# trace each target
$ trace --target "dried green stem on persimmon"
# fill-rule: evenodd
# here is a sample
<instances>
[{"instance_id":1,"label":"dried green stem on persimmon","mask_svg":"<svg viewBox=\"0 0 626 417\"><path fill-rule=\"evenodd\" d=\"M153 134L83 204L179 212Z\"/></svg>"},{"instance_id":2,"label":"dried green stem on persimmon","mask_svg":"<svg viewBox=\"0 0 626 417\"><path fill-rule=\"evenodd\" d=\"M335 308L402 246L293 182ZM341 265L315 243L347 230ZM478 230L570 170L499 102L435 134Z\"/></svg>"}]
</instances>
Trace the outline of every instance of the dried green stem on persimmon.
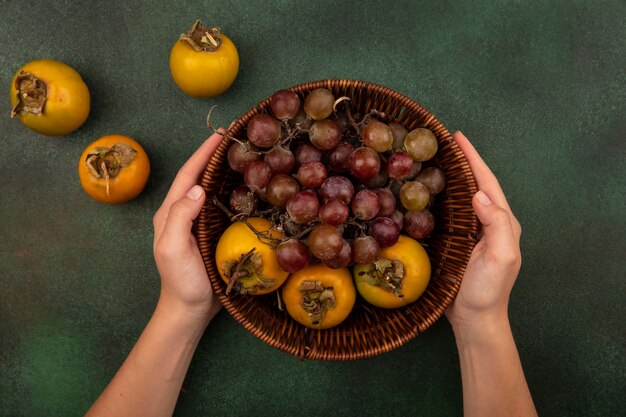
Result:
<instances>
[{"instance_id":1,"label":"dried green stem on persimmon","mask_svg":"<svg viewBox=\"0 0 626 417\"><path fill-rule=\"evenodd\" d=\"M214 52L218 50L222 42L220 29L216 27L210 28L204 26L198 19L187 34L181 34L179 40L188 43L196 52Z\"/></svg>"},{"instance_id":2,"label":"dried green stem on persimmon","mask_svg":"<svg viewBox=\"0 0 626 417\"><path fill-rule=\"evenodd\" d=\"M253 248L246 253L241 255L238 260L229 260L224 262L221 267L229 281L225 292L228 296L234 288L240 294L254 294L260 290L264 290L275 285L276 281L266 276L262 273L263 263L261 255Z\"/></svg>"},{"instance_id":3,"label":"dried green stem on persimmon","mask_svg":"<svg viewBox=\"0 0 626 417\"><path fill-rule=\"evenodd\" d=\"M38 79L31 73L23 71L20 71L16 77L15 82L15 87L17 91L17 96L18 100L11 112L11 119L18 115L32 114L37 115L42 115L47 98L47 87L46 83Z\"/></svg>"},{"instance_id":4,"label":"dried green stem on persimmon","mask_svg":"<svg viewBox=\"0 0 626 417\"><path fill-rule=\"evenodd\" d=\"M109 180L116 177L120 173L122 169L128 166L135 159L137 152L128 144L120 142L110 148L102 147L96 147L89 152L84 162L92 175L98 179L105 179L106 183L106 190L108 196L109 194Z\"/></svg>"},{"instance_id":5,"label":"dried green stem on persimmon","mask_svg":"<svg viewBox=\"0 0 626 417\"><path fill-rule=\"evenodd\" d=\"M319 326L325 316L327 311L336 307L336 296L335 298L333 287L324 287L320 281L311 281L307 280L302 282L299 290L301 294L300 305L308 314L313 326Z\"/></svg>"}]
</instances>

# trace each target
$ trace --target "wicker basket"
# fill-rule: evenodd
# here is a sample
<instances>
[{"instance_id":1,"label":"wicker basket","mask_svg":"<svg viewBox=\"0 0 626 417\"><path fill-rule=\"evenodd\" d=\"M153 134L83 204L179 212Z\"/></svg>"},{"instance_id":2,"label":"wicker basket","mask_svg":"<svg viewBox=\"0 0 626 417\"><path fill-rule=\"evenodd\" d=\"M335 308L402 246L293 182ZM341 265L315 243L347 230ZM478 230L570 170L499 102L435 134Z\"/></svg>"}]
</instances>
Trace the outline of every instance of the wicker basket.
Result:
<instances>
[{"instance_id":1,"label":"wicker basket","mask_svg":"<svg viewBox=\"0 0 626 417\"><path fill-rule=\"evenodd\" d=\"M397 122L410 129L425 127L434 132L439 143L439 150L433 161L445 172L447 185L437 198L432 210L436 221L436 227L432 235L423 241L432 263L432 276L427 291L414 303L398 309L388 310L372 307L359 297L350 316L339 326L324 330L312 330L297 323L284 311L278 310L276 294L251 297L225 293L226 286L219 276L214 259L215 249L220 235L229 224L229 219L208 199L198 219L196 235L214 292L227 311L246 329L266 343L302 359L335 360L353 360L377 355L394 349L413 339L440 318L446 308L455 298L468 260L476 241L478 222L471 206L472 195L477 191L473 176L463 153L451 139L450 133L435 117L413 100L386 87L361 81L345 80L325 80L301 84L289 89L303 94L321 86L331 90L336 97L350 96L351 112L365 114L372 108L385 113L387 122ZM223 140L205 170L201 183L209 196L220 193L229 193L241 179L228 174L227 151L230 141ZM256 113L269 112L269 99L265 99L235 122L228 132L235 137L245 137L245 125Z\"/></svg>"}]
</instances>

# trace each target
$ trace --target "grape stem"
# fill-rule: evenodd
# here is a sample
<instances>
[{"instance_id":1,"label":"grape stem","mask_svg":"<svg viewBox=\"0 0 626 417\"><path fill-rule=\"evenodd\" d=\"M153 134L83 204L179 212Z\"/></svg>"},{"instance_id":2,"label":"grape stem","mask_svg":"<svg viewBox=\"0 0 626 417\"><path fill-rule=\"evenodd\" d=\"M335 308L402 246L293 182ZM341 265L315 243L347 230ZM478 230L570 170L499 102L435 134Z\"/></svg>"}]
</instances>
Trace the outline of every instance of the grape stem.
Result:
<instances>
[{"instance_id":1,"label":"grape stem","mask_svg":"<svg viewBox=\"0 0 626 417\"><path fill-rule=\"evenodd\" d=\"M345 101L344 106L346 114L347 119L350 124L355 130L358 136L362 135L361 134L361 130L360 127L355 121L351 113L350 108L347 102L352 100L349 97L345 96L341 97L335 101L334 106L335 106L341 102Z\"/></svg>"},{"instance_id":2,"label":"grape stem","mask_svg":"<svg viewBox=\"0 0 626 417\"><path fill-rule=\"evenodd\" d=\"M320 222L314 222L312 225L303 231L298 233L298 234L291 236L290 239L293 238L298 239L298 240L313 230Z\"/></svg>"},{"instance_id":3,"label":"grape stem","mask_svg":"<svg viewBox=\"0 0 626 417\"><path fill-rule=\"evenodd\" d=\"M348 218L345 223L347 225L351 226L355 226L359 228L361 232L362 235L365 235L365 231L367 228L368 227L364 224L359 223L354 220L354 218Z\"/></svg>"},{"instance_id":4,"label":"grape stem","mask_svg":"<svg viewBox=\"0 0 626 417\"><path fill-rule=\"evenodd\" d=\"M206 123L208 128L212 130L214 134L215 133L221 136L226 139L235 141L246 148L246 151L261 154L251 150L248 141L243 141L227 134L222 133L213 127L211 120L212 113L215 108L219 106L215 105L210 108L210 109L207 115Z\"/></svg>"},{"instance_id":5,"label":"grape stem","mask_svg":"<svg viewBox=\"0 0 626 417\"><path fill-rule=\"evenodd\" d=\"M366 114L358 124L361 125L365 123L374 116L376 116L380 118L384 118L385 117L385 113L372 109Z\"/></svg>"},{"instance_id":6,"label":"grape stem","mask_svg":"<svg viewBox=\"0 0 626 417\"><path fill-rule=\"evenodd\" d=\"M240 221L246 225L261 241L265 240L267 244L274 248L279 244L282 243L283 239L277 238L272 237L265 233L259 231L247 220L247 216L243 213L235 214L231 211L214 195L212 199L214 205L223 211L229 218L232 222L236 221Z\"/></svg>"},{"instance_id":7,"label":"grape stem","mask_svg":"<svg viewBox=\"0 0 626 417\"><path fill-rule=\"evenodd\" d=\"M291 128L288 123L284 120L282 120L283 127L287 133L287 135L277 143L274 147L281 147L286 148L290 145L291 141L295 138L301 133L309 132L301 127L301 123L296 123L295 127ZM308 115L307 118L310 119Z\"/></svg>"}]
</instances>

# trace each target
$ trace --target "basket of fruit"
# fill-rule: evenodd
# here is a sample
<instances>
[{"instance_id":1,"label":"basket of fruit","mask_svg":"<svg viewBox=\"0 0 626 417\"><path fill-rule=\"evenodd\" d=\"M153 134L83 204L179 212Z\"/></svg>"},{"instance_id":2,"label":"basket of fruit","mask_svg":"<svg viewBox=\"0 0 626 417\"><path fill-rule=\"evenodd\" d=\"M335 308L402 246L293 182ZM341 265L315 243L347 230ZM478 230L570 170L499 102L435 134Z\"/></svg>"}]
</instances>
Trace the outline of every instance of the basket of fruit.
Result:
<instances>
[{"instance_id":1,"label":"basket of fruit","mask_svg":"<svg viewBox=\"0 0 626 417\"><path fill-rule=\"evenodd\" d=\"M325 80L301 84L275 93L234 122L205 169L201 182L209 197L199 217L195 234L215 293L227 311L250 332L268 344L303 359L350 360L374 356L401 346L432 325L456 296L468 260L475 243L479 224L470 204L477 187L467 161L445 127L415 101L386 87L361 81Z\"/></svg>"}]
</instances>

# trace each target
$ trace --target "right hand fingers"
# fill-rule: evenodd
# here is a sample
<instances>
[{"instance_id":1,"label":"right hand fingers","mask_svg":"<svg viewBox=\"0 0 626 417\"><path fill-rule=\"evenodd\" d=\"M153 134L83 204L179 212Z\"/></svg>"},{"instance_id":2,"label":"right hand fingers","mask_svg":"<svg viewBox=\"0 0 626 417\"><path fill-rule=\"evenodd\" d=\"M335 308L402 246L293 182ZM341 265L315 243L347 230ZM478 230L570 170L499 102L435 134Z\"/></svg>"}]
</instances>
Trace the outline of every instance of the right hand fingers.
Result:
<instances>
[{"instance_id":1,"label":"right hand fingers","mask_svg":"<svg viewBox=\"0 0 626 417\"><path fill-rule=\"evenodd\" d=\"M479 189L487 194L493 202L504 209L509 213L511 223L515 237L519 241L521 233L521 226L513 213L497 179L493 173L483 160L474 147L465 136L462 132L458 131L453 134L453 138L465 155L476 180Z\"/></svg>"},{"instance_id":2,"label":"right hand fingers","mask_svg":"<svg viewBox=\"0 0 626 417\"><path fill-rule=\"evenodd\" d=\"M474 196L472 202L475 211L483 227L485 244L486 242L487 252L496 263L507 265L514 264L520 257L519 245L513 231L512 220L508 210L498 206L487 194L482 191L478 191Z\"/></svg>"},{"instance_id":3,"label":"right hand fingers","mask_svg":"<svg viewBox=\"0 0 626 417\"><path fill-rule=\"evenodd\" d=\"M458 131L453 134L453 138L465 155L476 180L479 189L489 194L496 204L510 211L509 205L496 177L480 156L474 147L464 135L462 132Z\"/></svg>"}]
</instances>

